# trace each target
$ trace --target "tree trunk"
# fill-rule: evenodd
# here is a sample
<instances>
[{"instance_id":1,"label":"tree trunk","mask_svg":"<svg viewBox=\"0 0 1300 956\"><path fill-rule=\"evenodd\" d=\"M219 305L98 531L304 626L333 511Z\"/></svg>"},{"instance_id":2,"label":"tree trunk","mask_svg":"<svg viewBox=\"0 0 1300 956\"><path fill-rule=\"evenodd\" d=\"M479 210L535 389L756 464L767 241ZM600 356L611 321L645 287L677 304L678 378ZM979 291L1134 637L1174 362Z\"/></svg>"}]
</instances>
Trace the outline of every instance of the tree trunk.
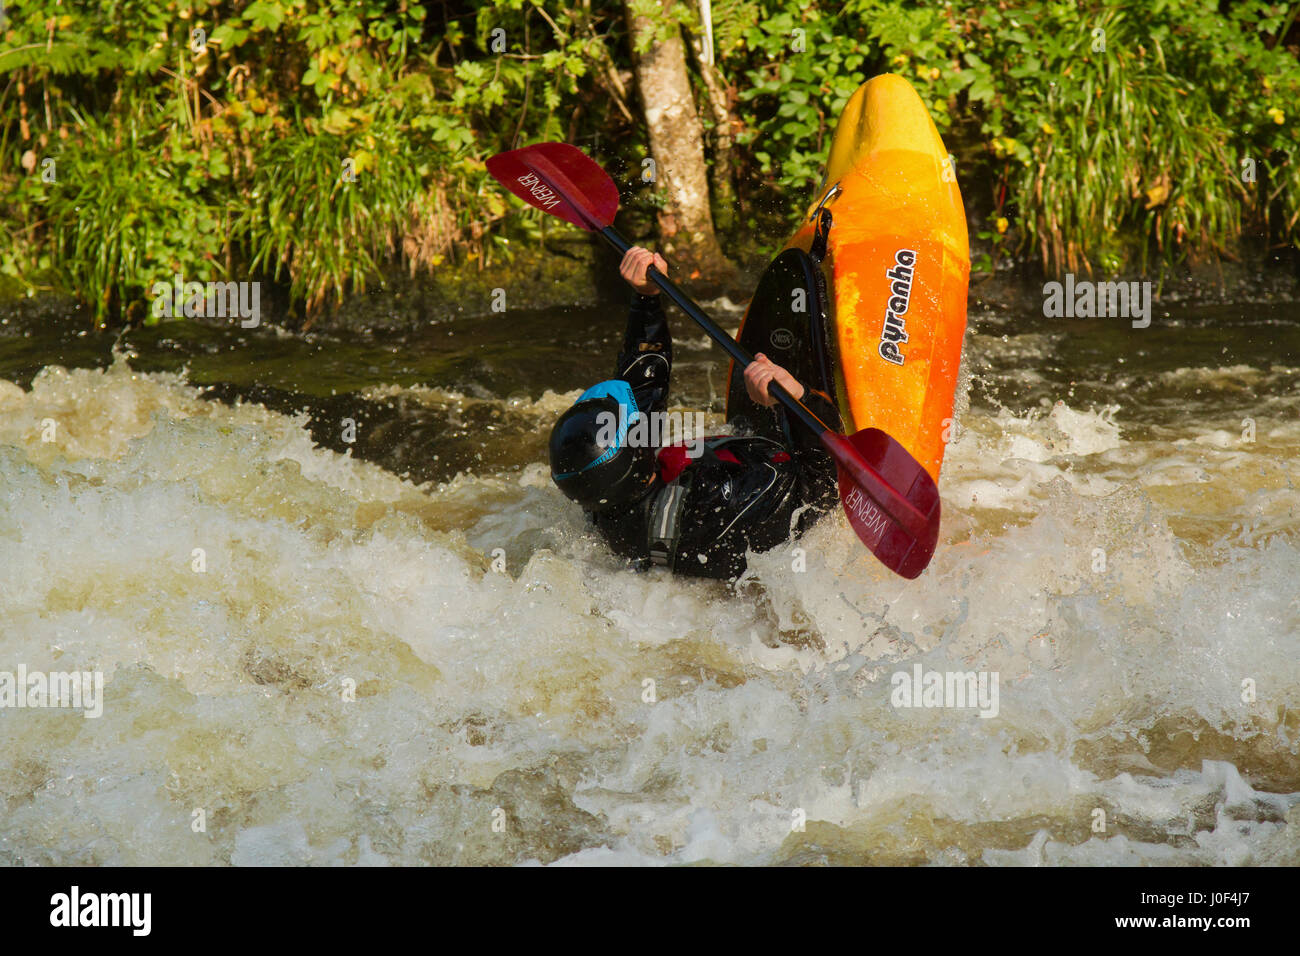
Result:
<instances>
[{"instance_id":1,"label":"tree trunk","mask_svg":"<svg viewBox=\"0 0 1300 956\"><path fill-rule=\"evenodd\" d=\"M738 201L734 184L733 147L734 143L728 89L714 59L711 32L711 5L709 0L699 0L699 13L703 28L702 35L692 37L692 48L703 85L705 106L713 123L711 180L712 192L717 213L715 225L725 233L733 228L738 211Z\"/></svg>"},{"instance_id":2,"label":"tree trunk","mask_svg":"<svg viewBox=\"0 0 1300 956\"><path fill-rule=\"evenodd\" d=\"M633 47L637 85L648 131L657 187L665 200L657 216L662 249L680 279L700 278L708 282L727 282L734 274L734 267L727 261L718 244L710 208L702 125L692 95L681 30L675 22L668 26L658 17L635 16L629 4L625 5ZM635 53L647 36L651 43L643 52ZM662 0L665 11L673 0Z\"/></svg>"}]
</instances>

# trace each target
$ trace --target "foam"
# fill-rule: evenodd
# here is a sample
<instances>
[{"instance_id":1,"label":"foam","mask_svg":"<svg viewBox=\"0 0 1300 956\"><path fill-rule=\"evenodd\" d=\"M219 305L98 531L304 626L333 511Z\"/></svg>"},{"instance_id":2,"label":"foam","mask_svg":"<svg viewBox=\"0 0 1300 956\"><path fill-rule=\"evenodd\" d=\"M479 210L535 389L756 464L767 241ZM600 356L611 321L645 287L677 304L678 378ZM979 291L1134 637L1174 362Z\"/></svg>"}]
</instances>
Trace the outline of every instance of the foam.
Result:
<instances>
[{"instance_id":1,"label":"foam","mask_svg":"<svg viewBox=\"0 0 1300 956\"><path fill-rule=\"evenodd\" d=\"M27 392L0 384L0 664L105 671L103 718L45 711L0 711L0 861L97 865L528 863L579 865L807 861L910 863L1298 863L1295 780L1300 769L1300 609L1293 596L1300 555L1294 536L1294 433L1262 423L1268 442L1235 446L1201 421L1171 437L1134 436L1120 413L1059 404L1029 415L967 409L943 471L944 531L933 565L916 583L902 582L865 555L842 516L823 521L801 543L804 573L789 546L755 557L740 587L627 571L548 482L543 464L418 487L369 464L313 446L303 420L253 406L209 404L178 376L135 373L123 358L104 371L46 369ZM891 706L890 674L918 663L937 670L995 669L1001 676L999 715ZM572 397L546 394L524 409L542 421ZM44 418L59 422L55 442L40 441ZM1090 829L1097 808L1108 815L1104 834ZM194 571L194 548L203 548L207 571Z\"/></svg>"}]
</instances>

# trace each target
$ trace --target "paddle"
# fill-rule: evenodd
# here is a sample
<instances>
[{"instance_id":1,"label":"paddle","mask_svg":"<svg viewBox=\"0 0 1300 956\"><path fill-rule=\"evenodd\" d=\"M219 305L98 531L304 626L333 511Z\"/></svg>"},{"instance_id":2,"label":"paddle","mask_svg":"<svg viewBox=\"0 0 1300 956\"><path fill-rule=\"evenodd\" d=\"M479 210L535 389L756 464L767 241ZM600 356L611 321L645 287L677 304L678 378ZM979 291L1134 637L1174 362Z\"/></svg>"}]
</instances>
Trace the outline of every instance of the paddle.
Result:
<instances>
[{"instance_id":1,"label":"paddle","mask_svg":"<svg viewBox=\"0 0 1300 956\"><path fill-rule=\"evenodd\" d=\"M884 565L907 579L916 578L930 562L937 540L940 512L938 489L929 474L897 441L879 429L869 428L845 437L824 424L808 408L776 383L769 383L769 392L802 424L816 433L838 466L840 496L850 523L861 540ZM495 155L486 161L488 171L505 187L530 204L586 230L597 233L623 255L632 247L612 226L619 202L618 188L601 167L575 147L561 143L543 143ZM646 275L744 369L754 357L729 336L667 277L651 266Z\"/></svg>"}]
</instances>

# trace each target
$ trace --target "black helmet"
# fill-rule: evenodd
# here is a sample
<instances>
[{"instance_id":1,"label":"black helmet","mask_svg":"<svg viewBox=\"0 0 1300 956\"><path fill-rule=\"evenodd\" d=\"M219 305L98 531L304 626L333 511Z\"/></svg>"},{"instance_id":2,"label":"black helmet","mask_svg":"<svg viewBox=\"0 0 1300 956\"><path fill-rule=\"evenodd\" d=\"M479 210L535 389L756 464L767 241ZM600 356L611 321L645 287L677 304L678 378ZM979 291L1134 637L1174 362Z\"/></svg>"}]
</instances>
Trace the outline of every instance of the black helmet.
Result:
<instances>
[{"instance_id":1,"label":"black helmet","mask_svg":"<svg viewBox=\"0 0 1300 956\"><path fill-rule=\"evenodd\" d=\"M549 445L550 464L553 481L566 496L590 510L596 511L639 498L649 487L657 471L655 450L644 442L628 442L628 428L640 415L630 385L621 378L601 383L586 391L558 420L552 430Z\"/></svg>"}]
</instances>

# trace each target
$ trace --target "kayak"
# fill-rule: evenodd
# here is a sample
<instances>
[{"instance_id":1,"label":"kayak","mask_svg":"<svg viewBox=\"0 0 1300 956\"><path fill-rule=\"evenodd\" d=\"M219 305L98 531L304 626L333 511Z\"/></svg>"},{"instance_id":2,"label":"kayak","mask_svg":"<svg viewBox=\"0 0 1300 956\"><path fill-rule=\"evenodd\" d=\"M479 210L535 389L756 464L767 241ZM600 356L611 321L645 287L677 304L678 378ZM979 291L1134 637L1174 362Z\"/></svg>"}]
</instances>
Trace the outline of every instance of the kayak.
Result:
<instances>
[{"instance_id":1,"label":"kayak","mask_svg":"<svg viewBox=\"0 0 1300 956\"><path fill-rule=\"evenodd\" d=\"M840 498L851 526L864 545L887 567L908 580L921 574L935 551L941 510L936 481L901 443L879 428L861 428L846 436L839 431L841 416L829 396L821 400L816 415L782 388L771 393L802 426L816 434L836 465ZM788 248L768 267L750 312L746 332L752 339L761 333L784 364L794 368L785 353L807 365L806 382L843 380L847 397L852 387L838 344L839 331L831 319L840 289L829 291L821 264L827 261L833 218L831 204L842 194L860 192L850 181L858 172L852 168L822 198L809 218L818 224L808 240L808 250L795 246ZM542 143L489 157L487 171L516 195L538 208L599 235L624 256L633 248L612 224L618 208L619 190L607 173L577 149L564 143ZM652 267L645 275L738 363L747 368L754 356L701 310L676 284ZM888 299L891 323L907 313L913 268L924 263L921 237L907 237L909 247L897 253L889 278L895 281L894 298ZM880 352L902 363L896 344L908 338L887 325ZM738 423L746 396L731 404L737 383L733 365L729 390L729 418ZM758 422L765 415L771 428L777 412L752 406ZM870 115L872 103L869 95L859 108ZM840 228L835 236L852 236L851 230Z\"/></svg>"},{"instance_id":2,"label":"kayak","mask_svg":"<svg viewBox=\"0 0 1300 956\"><path fill-rule=\"evenodd\" d=\"M846 103L832 140L823 181L805 221L763 275L740 328L739 343L787 368L800 382L831 394L838 406L844 431L877 428L897 439L937 482L948 438L965 329L970 260L964 208L949 155L922 100L905 78L887 73L867 81ZM761 432L774 427L774 411L756 406L745 394L742 371L731 363L726 420L745 423Z\"/></svg>"}]
</instances>

